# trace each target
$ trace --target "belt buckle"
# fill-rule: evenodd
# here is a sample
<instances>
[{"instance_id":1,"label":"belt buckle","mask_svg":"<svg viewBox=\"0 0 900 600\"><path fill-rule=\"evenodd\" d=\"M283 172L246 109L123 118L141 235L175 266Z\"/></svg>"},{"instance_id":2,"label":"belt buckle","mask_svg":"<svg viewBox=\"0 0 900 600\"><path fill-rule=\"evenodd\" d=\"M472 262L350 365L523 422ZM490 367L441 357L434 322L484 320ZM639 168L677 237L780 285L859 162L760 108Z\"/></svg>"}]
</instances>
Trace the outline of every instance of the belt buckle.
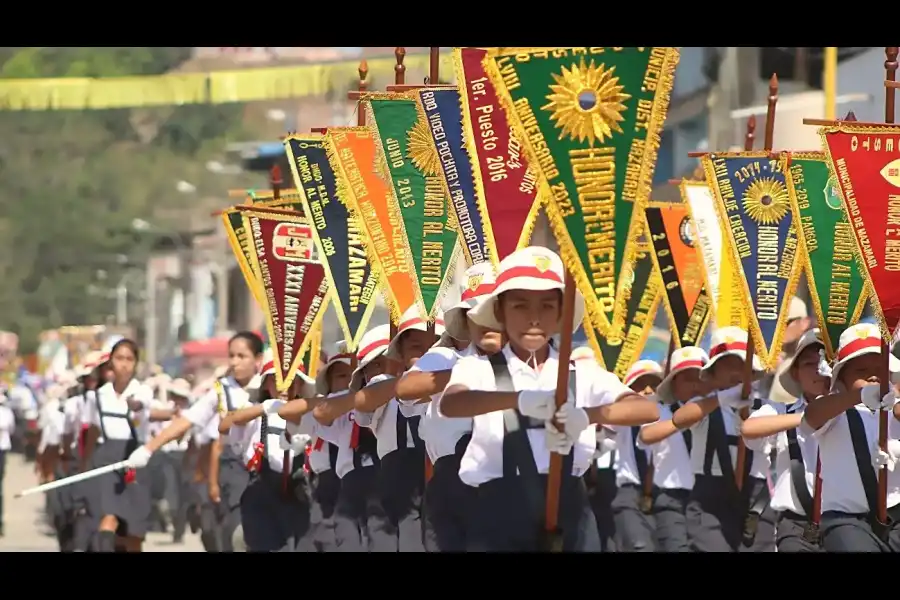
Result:
<instances>
[{"instance_id":1,"label":"belt buckle","mask_svg":"<svg viewBox=\"0 0 900 600\"><path fill-rule=\"evenodd\" d=\"M804 526L803 535L804 540L812 544L819 544L820 538L820 533L819 524L813 522L807 521Z\"/></svg>"},{"instance_id":2,"label":"belt buckle","mask_svg":"<svg viewBox=\"0 0 900 600\"><path fill-rule=\"evenodd\" d=\"M745 516L742 539L743 545L748 548L753 546L757 532L760 515L751 511Z\"/></svg>"}]
</instances>

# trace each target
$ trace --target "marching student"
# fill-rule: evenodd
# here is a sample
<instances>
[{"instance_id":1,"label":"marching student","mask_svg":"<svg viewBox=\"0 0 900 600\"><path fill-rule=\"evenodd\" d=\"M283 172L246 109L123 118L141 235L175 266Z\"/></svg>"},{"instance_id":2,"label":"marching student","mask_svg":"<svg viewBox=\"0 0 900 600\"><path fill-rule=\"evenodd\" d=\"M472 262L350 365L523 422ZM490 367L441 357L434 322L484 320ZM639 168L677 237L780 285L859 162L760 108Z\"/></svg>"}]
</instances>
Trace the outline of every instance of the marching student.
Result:
<instances>
[{"instance_id":1,"label":"marching student","mask_svg":"<svg viewBox=\"0 0 900 600\"><path fill-rule=\"evenodd\" d=\"M476 489L466 544L469 551L537 551L547 545L542 536L550 452L563 454L559 512L563 550L572 551L598 551L600 547L595 519L588 503L582 476L588 468L596 446L595 424L633 426L653 421L659 416L655 405L628 389L611 374L584 360L570 366L570 401L557 411L555 404L558 354L548 341L560 330L565 273L561 258L547 248L527 247L502 260L494 289L488 298L469 311L468 317L484 328L505 332L508 342L501 351L489 357L469 355L456 363L440 404L441 415L453 418L473 418L473 434L460 465L460 479ZM577 296L574 323L565 326L580 326L584 309L582 298Z\"/></svg>"},{"instance_id":2,"label":"marching student","mask_svg":"<svg viewBox=\"0 0 900 600\"><path fill-rule=\"evenodd\" d=\"M191 473L186 469L186 454L189 444L190 432L180 438L163 445L159 454L163 459L160 470L163 487L163 500L161 508L162 515L172 524L173 543L181 543L187 527L187 519L188 499ZM191 388L189 383L182 378L162 383L162 406L172 411L175 417L190 406ZM157 434L168 425L166 421L153 422Z\"/></svg>"},{"instance_id":3,"label":"marching student","mask_svg":"<svg viewBox=\"0 0 900 600\"><path fill-rule=\"evenodd\" d=\"M149 420L152 392L135 378L135 370L139 357L137 343L123 337L111 348L109 361L112 368L112 377L97 392L95 401L86 403L83 422L89 425L85 450L90 459L90 468L98 468L127 459L139 444L135 421ZM116 552L117 536L123 538L126 552L139 552L148 528L151 510L149 484L145 477L139 476L131 469L103 475L87 481L85 487L92 490L87 496L89 513L100 519L95 547L98 552Z\"/></svg>"},{"instance_id":4,"label":"marching student","mask_svg":"<svg viewBox=\"0 0 900 600\"><path fill-rule=\"evenodd\" d=\"M821 544L825 552L900 552L900 532L895 525L900 521L900 485L894 465L900 428L897 423L897 395L893 389L883 398L879 387L883 368L882 339L878 326L869 324L858 324L848 328L841 334L831 377L831 394L818 398L807 406L800 426L811 428L818 443L821 460L822 494L822 510L820 526ZM877 468L888 465L887 507L890 524L880 524L877 519L878 499ZM895 417L888 420L889 453L883 453L878 446L880 414L881 410L892 411ZM900 381L900 361L890 357L891 376Z\"/></svg>"},{"instance_id":5,"label":"marching student","mask_svg":"<svg viewBox=\"0 0 900 600\"><path fill-rule=\"evenodd\" d=\"M3 482L5 475L6 458L11 449L11 437L15 429L15 418L13 412L7 405L7 395L0 393L0 537L4 537L4 520L3 487Z\"/></svg>"},{"instance_id":6,"label":"marching student","mask_svg":"<svg viewBox=\"0 0 900 600\"><path fill-rule=\"evenodd\" d=\"M426 321L419 316L418 307L412 306L402 315L395 334L385 352L385 357L395 364L395 373L384 374L369 381L369 385L384 382L385 390L380 397L369 397L355 404L358 424L372 428L376 438L378 455L381 462L377 487L386 517L384 521L376 520L374 529L370 530L374 552L424 552L422 513L424 486L425 444L419 434L419 424L427 406L419 404L402 406L388 386L396 386L396 376L411 367L437 340L445 331L442 315L439 310L432 330Z\"/></svg>"},{"instance_id":7,"label":"marching student","mask_svg":"<svg viewBox=\"0 0 900 600\"><path fill-rule=\"evenodd\" d=\"M617 455L615 464L617 492L612 507L616 533L616 547L618 552L653 552L655 548L654 543L654 524L651 514L652 496L645 497L645 483L649 475L651 457L649 450L638 442L640 426L625 427L615 426ZM663 377L662 367L653 360L638 360L626 373L623 383L634 392L651 399Z\"/></svg>"},{"instance_id":8,"label":"marching student","mask_svg":"<svg viewBox=\"0 0 900 600\"><path fill-rule=\"evenodd\" d=\"M311 475L312 505L311 519L313 531L313 542L317 552L337 552L337 541L334 516L340 492L341 480L337 473L337 462L340 449L338 445L326 440L317 433L320 427L317 422L311 428L315 435L307 449L307 464ZM353 355L347 352L345 341L337 342L334 352L316 374L316 393L326 399L348 391L351 376ZM311 412L303 415L302 420L315 419ZM292 424L289 420L288 430L292 431Z\"/></svg>"},{"instance_id":9,"label":"marching student","mask_svg":"<svg viewBox=\"0 0 900 600\"><path fill-rule=\"evenodd\" d=\"M232 444L240 447L240 454L250 474L249 482L240 499L241 522L244 541L249 552L292 552L313 550L310 533L310 498L307 479L304 472L305 446L310 436L290 436L286 428L286 421L278 415L278 409L287 403L278 397L295 397L308 404L307 412L315 406L315 396L315 382L300 370L286 392L279 394L276 388L275 365L269 354L261 370L262 381L258 393L251 398L253 403L221 417L219 434L228 434Z\"/></svg>"},{"instance_id":10,"label":"marching student","mask_svg":"<svg viewBox=\"0 0 900 600\"><path fill-rule=\"evenodd\" d=\"M615 469L617 440L616 432L611 428L599 426L596 429L596 446L591 465L584 477L589 503L594 514L600 539L601 552L616 552L616 531L612 505L617 494L616 475ZM576 366L580 360L597 365L595 351L587 345L572 349L571 360Z\"/></svg>"},{"instance_id":11,"label":"marching student","mask_svg":"<svg viewBox=\"0 0 900 600\"><path fill-rule=\"evenodd\" d=\"M449 380L453 367L460 358L471 355L489 355L498 352L504 344L501 333L478 325L466 317L468 311L486 298L493 288L494 276L491 263L480 263L467 269L460 293L460 301L444 313L445 331L438 342L421 357L397 382L397 397L403 406L428 403L418 429L433 467L432 477L426 484L423 517L425 550L429 552L464 552L466 548L466 522L474 489L462 483L459 477L460 462L471 437L472 418L451 419L440 416L439 408L440 398Z\"/></svg>"},{"instance_id":12,"label":"marching student","mask_svg":"<svg viewBox=\"0 0 900 600\"><path fill-rule=\"evenodd\" d=\"M670 370L657 388L656 396L660 403L660 420L655 423L643 425L639 435L639 444L652 450L654 470L653 480L655 491L652 510L655 522L658 548L664 552L691 552L686 520L686 508L694 482L694 473L691 462L692 442L692 433L690 429L679 430L673 423L672 414L686 403L696 398L703 387L700 382L700 371L708 363L708 356L701 348L688 346L675 350L669 358Z\"/></svg>"},{"instance_id":13,"label":"marching student","mask_svg":"<svg viewBox=\"0 0 900 600\"><path fill-rule=\"evenodd\" d=\"M218 552L219 525L217 514L218 506L211 501L209 495L209 474L213 459L212 452L213 442L219 439L218 427L219 419L214 417L203 427L195 425L190 427L189 458L188 463L192 469L191 475L190 494L188 513L188 520L192 533L199 533L205 552ZM194 390L192 394L194 401L203 398L213 387L215 380L208 380L200 383Z\"/></svg>"},{"instance_id":14,"label":"marching student","mask_svg":"<svg viewBox=\"0 0 900 600\"><path fill-rule=\"evenodd\" d=\"M803 334L797 342L795 353L780 372L778 379L779 386L788 396L797 399L793 404L770 403L753 412L743 424L741 432L747 447L756 452L767 452L772 445L776 448L776 481L771 506L778 514L776 533L776 544L778 552L820 552L817 515L814 515L815 480L819 475L819 455L818 444L810 429L801 425L806 406L815 402L817 398L827 394L830 382L824 358L824 346L819 329L812 329Z\"/></svg>"},{"instance_id":15,"label":"marching student","mask_svg":"<svg viewBox=\"0 0 900 600\"><path fill-rule=\"evenodd\" d=\"M41 484L55 480L60 475L61 465L62 437L64 425L63 400L68 391L63 384L68 380L62 376L59 383L50 384L45 394L45 401L41 408L38 425L40 433L36 463ZM45 493L46 512L57 537L61 552L71 551L71 530L67 527L66 508L62 488Z\"/></svg>"},{"instance_id":16,"label":"marching student","mask_svg":"<svg viewBox=\"0 0 900 600\"><path fill-rule=\"evenodd\" d=\"M229 341L229 375L215 381L213 388L179 416L154 438L136 450L129 458L132 468L144 468L153 453L169 442L179 439L193 427L218 429L220 415L233 411L248 404L249 389L259 386L258 372L263 353L263 342L257 334L247 331L235 333ZM208 479L208 496L211 503L205 503L201 510L201 520L204 524L201 536L205 547L220 552L232 552L240 524L240 498L248 483L249 475L240 456L227 444L220 444L217 432L210 445Z\"/></svg>"},{"instance_id":17,"label":"marching student","mask_svg":"<svg viewBox=\"0 0 900 600\"><path fill-rule=\"evenodd\" d=\"M693 441L691 455L695 481L686 510L687 529L693 550L699 552L730 552L745 551L755 543L745 535L745 523L748 519L749 499L759 492L755 485L750 485L751 475L761 476L763 485L769 457L759 457L760 453L747 451L743 487L738 491L734 473L742 409L752 407L754 398L742 399L742 384L748 336L746 331L736 327L722 327L713 332L708 362L701 371L701 380L705 382L697 396L707 396L689 402L673 413L672 424L680 430L691 428ZM763 375L762 365L754 354L753 359L754 378Z\"/></svg>"},{"instance_id":18,"label":"marching student","mask_svg":"<svg viewBox=\"0 0 900 600\"><path fill-rule=\"evenodd\" d=\"M312 413L317 422L316 435L338 446L336 473L341 480L341 484L334 516L337 549L341 552L373 551L377 548L371 534L387 519L376 484L380 462L375 435L369 428L358 423L357 400L361 405L369 398L392 397L394 386L393 380L368 385L379 376L396 372L398 366L384 355L390 343L390 326L386 324L371 328L361 339L357 353L357 367L352 373L347 393L332 394L330 398L317 404ZM296 420L292 401L279 410L279 415L289 421ZM302 405L299 410L306 411Z\"/></svg>"}]
</instances>

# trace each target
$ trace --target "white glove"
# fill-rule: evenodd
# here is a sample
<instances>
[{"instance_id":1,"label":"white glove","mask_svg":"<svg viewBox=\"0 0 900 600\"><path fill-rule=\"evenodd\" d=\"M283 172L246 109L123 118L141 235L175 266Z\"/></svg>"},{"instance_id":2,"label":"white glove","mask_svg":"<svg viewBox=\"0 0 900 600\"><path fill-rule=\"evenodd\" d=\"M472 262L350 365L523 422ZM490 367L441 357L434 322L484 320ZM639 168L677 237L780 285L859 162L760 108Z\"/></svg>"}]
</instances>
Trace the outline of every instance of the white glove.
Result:
<instances>
[{"instance_id":1,"label":"white glove","mask_svg":"<svg viewBox=\"0 0 900 600\"><path fill-rule=\"evenodd\" d=\"M895 390L892 387L882 399L881 406L882 409L887 411L892 410L895 405L900 401L900 394Z\"/></svg>"},{"instance_id":2,"label":"white glove","mask_svg":"<svg viewBox=\"0 0 900 600\"><path fill-rule=\"evenodd\" d=\"M876 443L872 449L871 456L872 454L872 464L876 471L886 466L889 471L893 471L897 461L891 454L880 449Z\"/></svg>"},{"instance_id":3,"label":"white glove","mask_svg":"<svg viewBox=\"0 0 900 600\"><path fill-rule=\"evenodd\" d=\"M153 453L144 445L140 446L131 453L127 460L128 468L134 469L143 468L147 466Z\"/></svg>"},{"instance_id":4,"label":"white glove","mask_svg":"<svg viewBox=\"0 0 900 600\"><path fill-rule=\"evenodd\" d=\"M598 443L598 448L602 453L614 451L617 447L615 439L605 438Z\"/></svg>"},{"instance_id":5,"label":"white glove","mask_svg":"<svg viewBox=\"0 0 900 600\"><path fill-rule=\"evenodd\" d=\"M522 415L536 419L546 421L552 419L556 411L555 404L555 392L551 391L525 390L518 393L518 409Z\"/></svg>"},{"instance_id":6,"label":"white glove","mask_svg":"<svg viewBox=\"0 0 900 600\"><path fill-rule=\"evenodd\" d=\"M717 395L718 401L722 406L727 406L736 410L750 407L752 404L752 399L742 399L742 384L725 390L719 391Z\"/></svg>"},{"instance_id":7,"label":"white glove","mask_svg":"<svg viewBox=\"0 0 900 600\"><path fill-rule=\"evenodd\" d=\"M832 369L827 360L826 355L824 350L819 350L819 357L820 357L817 369L820 376L825 377L832 378Z\"/></svg>"},{"instance_id":8,"label":"white glove","mask_svg":"<svg viewBox=\"0 0 900 600\"><path fill-rule=\"evenodd\" d=\"M289 451L296 455L299 455L305 452L306 446L310 439L310 436L303 434L292 434L288 440L288 436L284 435L279 436L279 446L282 451Z\"/></svg>"},{"instance_id":9,"label":"white glove","mask_svg":"<svg viewBox=\"0 0 900 600\"><path fill-rule=\"evenodd\" d=\"M585 410L577 407L572 402L567 402L556 411L554 418L564 429L567 435L575 439L586 429L590 426L589 417Z\"/></svg>"},{"instance_id":10,"label":"white glove","mask_svg":"<svg viewBox=\"0 0 900 600\"><path fill-rule=\"evenodd\" d=\"M860 402L872 411L878 411L884 408L883 402L888 398L882 398L880 391L880 385L876 384L870 384L861 388L860 393ZM893 396L890 392L887 396ZM894 405L891 402L891 407Z\"/></svg>"},{"instance_id":11,"label":"white glove","mask_svg":"<svg viewBox=\"0 0 900 600\"><path fill-rule=\"evenodd\" d=\"M779 454L787 450L788 446L788 440L786 435L776 434L776 450Z\"/></svg>"},{"instance_id":12,"label":"white glove","mask_svg":"<svg viewBox=\"0 0 900 600\"><path fill-rule=\"evenodd\" d=\"M557 430L551 421L545 421L545 438L548 451L562 455L568 455L571 451L574 445L574 439L564 431Z\"/></svg>"},{"instance_id":13,"label":"white glove","mask_svg":"<svg viewBox=\"0 0 900 600\"><path fill-rule=\"evenodd\" d=\"M889 439L887 443L887 450L890 455L896 460L900 460L900 439Z\"/></svg>"},{"instance_id":14,"label":"white glove","mask_svg":"<svg viewBox=\"0 0 900 600\"><path fill-rule=\"evenodd\" d=\"M265 414L269 415L276 414L281 407L285 404L283 401L275 399L270 399L263 402L262 404Z\"/></svg>"}]
</instances>

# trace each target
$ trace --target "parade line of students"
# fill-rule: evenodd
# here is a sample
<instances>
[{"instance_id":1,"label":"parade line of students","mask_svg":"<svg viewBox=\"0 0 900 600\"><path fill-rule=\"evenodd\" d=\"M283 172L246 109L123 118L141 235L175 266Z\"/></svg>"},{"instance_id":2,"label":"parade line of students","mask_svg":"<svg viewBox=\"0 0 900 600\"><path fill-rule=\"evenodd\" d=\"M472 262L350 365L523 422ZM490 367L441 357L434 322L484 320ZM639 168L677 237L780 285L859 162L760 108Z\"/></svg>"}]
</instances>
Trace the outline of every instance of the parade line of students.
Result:
<instances>
[{"instance_id":1,"label":"parade line of students","mask_svg":"<svg viewBox=\"0 0 900 600\"><path fill-rule=\"evenodd\" d=\"M733 327L715 329L709 350L689 346L672 352L667 371L654 361L637 361L622 382L599 366L588 348L574 349L569 367L569 401L556 409L558 351L553 341L560 332L565 277L561 258L545 248L528 247L505 258L496 273L482 264L468 269L459 300L429 324L413 311L402 316L392 339L389 325L372 326L353 355L338 346L313 379L300 372L286 395L276 392L271 357L256 334L240 332L229 341L229 369L204 389L189 391L186 382L158 378L142 383L133 378L139 357L136 344L123 339L107 354L94 354L67 380L59 382L42 424L40 467L44 481L127 459L130 468L49 492L47 501L62 551L138 552L159 503L199 535L207 552L391 552L542 551L548 547L543 523L551 452L563 455L558 518L563 550L585 552L900 552L900 479L894 467L900 457L900 362L892 356L889 394L881 394L882 341L876 325L856 324L842 334L833 365L824 361L824 343L815 328L802 333L774 375L764 373L754 356L752 385L744 387L747 332ZM888 473L888 524L875 519L878 501L877 471L886 465ZM153 473L174 460L183 476L168 476L165 499L154 497ZM890 412L888 452L878 447L879 414ZM774 383L786 393L791 402L769 400ZM575 323L580 324L584 305L577 299Z\"/></svg>"}]
</instances>

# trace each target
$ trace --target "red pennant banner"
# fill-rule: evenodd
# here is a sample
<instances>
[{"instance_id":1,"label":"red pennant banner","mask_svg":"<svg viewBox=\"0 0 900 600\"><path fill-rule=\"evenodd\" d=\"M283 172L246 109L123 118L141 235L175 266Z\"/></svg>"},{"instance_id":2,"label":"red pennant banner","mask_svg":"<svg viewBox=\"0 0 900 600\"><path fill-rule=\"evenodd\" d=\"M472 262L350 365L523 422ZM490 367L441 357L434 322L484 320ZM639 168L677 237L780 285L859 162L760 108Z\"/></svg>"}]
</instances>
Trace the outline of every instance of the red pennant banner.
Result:
<instances>
[{"instance_id":1,"label":"red pennant banner","mask_svg":"<svg viewBox=\"0 0 900 600\"><path fill-rule=\"evenodd\" d=\"M301 366L303 357L302 349L309 334L323 317L329 289L324 268L320 263L311 261L313 249L310 225L304 218L296 213L265 212L248 210L243 213L245 231L250 233L250 255L254 270L259 276L257 296L262 300L274 357L276 382L279 391L288 389Z\"/></svg>"},{"instance_id":2,"label":"red pennant banner","mask_svg":"<svg viewBox=\"0 0 900 600\"><path fill-rule=\"evenodd\" d=\"M477 48L455 48L454 53L455 78L460 82L464 145L471 159L477 201L492 262L496 267L503 258L529 243L540 205L536 200L539 185L536 171L528 165L520 144L513 133L495 90L482 64L487 51Z\"/></svg>"},{"instance_id":3,"label":"red pennant banner","mask_svg":"<svg viewBox=\"0 0 900 600\"><path fill-rule=\"evenodd\" d=\"M821 129L831 167L836 176L844 203L857 240L860 260L874 294L872 298L884 337L889 340L891 333L900 321L900 126L843 123L838 126Z\"/></svg>"}]
</instances>

